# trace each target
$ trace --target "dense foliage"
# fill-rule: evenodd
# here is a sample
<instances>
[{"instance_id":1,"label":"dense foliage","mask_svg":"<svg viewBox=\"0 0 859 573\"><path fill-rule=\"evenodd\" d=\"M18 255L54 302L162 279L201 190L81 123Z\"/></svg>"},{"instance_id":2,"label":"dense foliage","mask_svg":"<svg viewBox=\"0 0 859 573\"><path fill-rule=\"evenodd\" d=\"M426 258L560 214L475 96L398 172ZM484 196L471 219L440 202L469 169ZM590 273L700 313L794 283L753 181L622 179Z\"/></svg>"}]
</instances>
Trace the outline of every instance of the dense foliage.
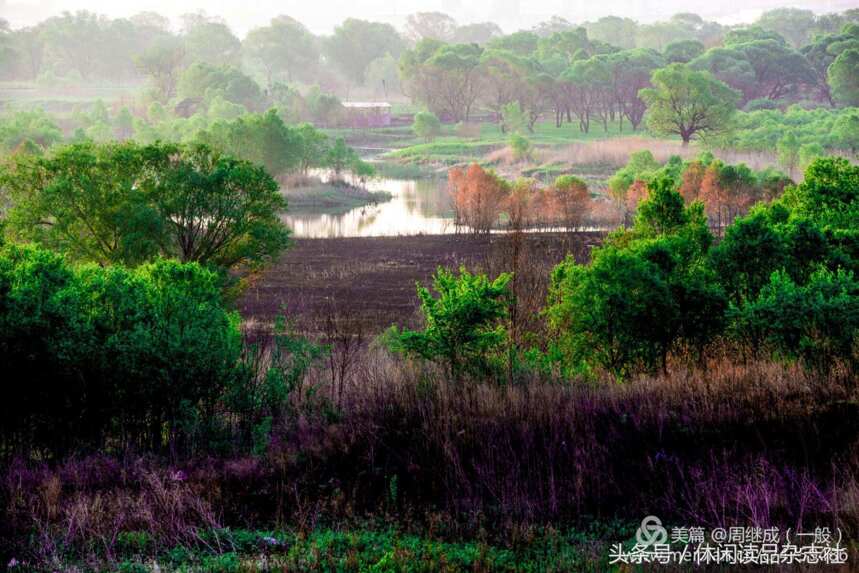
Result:
<instances>
[{"instance_id":1,"label":"dense foliage","mask_svg":"<svg viewBox=\"0 0 859 573\"><path fill-rule=\"evenodd\" d=\"M11 202L5 231L13 238L31 241L68 253L73 259L108 264L136 265L159 256L175 257L184 262L197 262L226 270L255 265L277 254L286 244L288 231L278 217L286 205L275 181L259 166L221 154L203 145L193 145L116 143L102 145L80 144L62 148L46 156L14 155L1 174Z\"/></svg>"}]
</instances>

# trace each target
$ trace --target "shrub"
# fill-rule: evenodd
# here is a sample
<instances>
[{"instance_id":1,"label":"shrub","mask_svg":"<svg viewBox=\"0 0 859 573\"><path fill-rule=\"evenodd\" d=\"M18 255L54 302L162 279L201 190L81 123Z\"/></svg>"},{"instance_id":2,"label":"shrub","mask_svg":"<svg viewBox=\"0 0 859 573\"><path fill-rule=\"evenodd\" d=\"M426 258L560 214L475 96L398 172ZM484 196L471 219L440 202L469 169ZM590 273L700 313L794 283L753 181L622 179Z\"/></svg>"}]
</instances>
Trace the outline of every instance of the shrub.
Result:
<instances>
[{"instance_id":1,"label":"shrub","mask_svg":"<svg viewBox=\"0 0 859 573\"><path fill-rule=\"evenodd\" d=\"M5 444L28 454L31 450L64 453L71 448L98 447L110 442L120 447L131 446L157 450L169 443L176 447L193 446L203 431L212 427L215 406L227 384L236 376L241 350L237 316L224 308L217 275L196 265L162 260L131 270L120 267L70 267L61 256L37 248L8 245L0 249L0 356L9 380L29 380L29 384L7 385L0 430Z\"/></svg>"},{"instance_id":2,"label":"shrub","mask_svg":"<svg viewBox=\"0 0 859 573\"><path fill-rule=\"evenodd\" d=\"M441 132L441 123L436 115L431 112L425 111L419 111L414 117L412 128L416 136L423 138L425 141L430 142L438 136Z\"/></svg>"},{"instance_id":3,"label":"shrub","mask_svg":"<svg viewBox=\"0 0 859 573\"><path fill-rule=\"evenodd\" d=\"M786 271L775 271L757 297L734 310L733 335L756 349L766 348L785 358L802 360L808 365L826 372L840 359L855 367L859 362L859 283L849 271L819 270L812 275L806 284L797 284Z\"/></svg>"},{"instance_id":4,"label":"shrub","mask_svg":"<svg viewBox=\"0 0 859 573\"><path fill-rule=\"evenodd\" d=\"M421 301L421 309L426 325L423 331L404 330L393 335L394 347L406 354L444 363L453 378L459 381L464 373L487 373L490 369L489 359L492 353L498 350L507 337L502 321L506 315L508 303L508 284L512 275L503 274L492 280L482 274L471 274L462 267L458 276L440 267L433 278L433 287L439 297L434 297L427 288L418 286L418 295Z\"/></svg>"}]
</instances>

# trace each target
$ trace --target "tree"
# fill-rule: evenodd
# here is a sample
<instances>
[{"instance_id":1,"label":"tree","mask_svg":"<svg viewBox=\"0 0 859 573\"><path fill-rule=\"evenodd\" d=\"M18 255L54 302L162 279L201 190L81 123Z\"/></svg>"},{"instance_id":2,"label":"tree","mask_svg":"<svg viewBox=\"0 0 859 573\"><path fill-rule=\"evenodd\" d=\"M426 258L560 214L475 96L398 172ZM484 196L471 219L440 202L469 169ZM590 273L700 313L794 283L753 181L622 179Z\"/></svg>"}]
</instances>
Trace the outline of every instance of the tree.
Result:
<instances>
[{"instance_id":1,"label":"tree","mask_svg":"<svg viewBox=\"0 0 859 573\"><path fill-rule=\"evenodd\" d=\"M814 272L806 284L798 284L787 272L779 271L773 273L756 298L745 303L737 310L731 330L733 336L757 349L764 347L785 358L802 360L809 366L827 373L839 359L845 361L854 368L859 364L859 355L856 350L859 342L859 283L851 272L840 269L835 272L825 269Z\"/></svg>"},{"instance_id":2,"label":"tree","mask_svg":"<svg viewBox=\"0 0 859 573\"><path fill-rule=\"evenodd\" d=\"M0 149L8 153L14 151L24 145L28 146L33 145L38 149L42 151L61 141L63 137L62 131L44 111L20 111L0 118Z\"/></svg>"},{"instance_id":3,"label":"tree","mask_svg":"<svg viewBox=\"0 0 859 573\"><path fill-rule=\"evenodd\" d=\"M367 66L375 59L389 54L396 58L404 51L404 41L391 25L360 20L349 18L336 28L333 35L327 41L325 45L326 52L331 59L357 86L364 83Z\"/></svg>"},{"instance_id":4,"label":"tree","mask_svg":"<svg viewBox=\"0 0 859 573\"><path fill-rule=\"evenodd\" d=\"M843 51L853 48L859 48L859 25L847 25L840 34L828 34L815 36L814 41L803 47L801 51L811 65L815 78L815 82L822 100L830 105L834 105L828 74L829 67Z\"/></svg>"},{"instance_id":5,"label":"tree","mask_svg":"<svg viewBox=\"0 0 859 573\"><path fill-rule=\"evenodd\" d=\"M442 119L454 121L467 121L474 105L481 93L482 79L480 64L483 49L478 46L461 44L453 45L442 44L430 38L422 41L413 49L407 52L400 61L403 78L407 84L413 98L426 104L427 108Z\"/></svg>"},{"instance_id":6,"label":"tree","mask_svg":"<svg viewBox=\"0 0 859 573\"><path fill-rule=\"evenodd\" d=\"M832 135L837 140L840 147L845 149L849 149L852 154L856 155L859 151L859 110L851 110L848 112L844 113L838 117L833 127Z\"/></svg>"},{"instance_id":7,"label":"tree","mask_svg":"<svg viewBox=\"0 0 859 573\"><path fill-rule=\"evenodd\" d=\"M236 68L222 66L218 67L203 63L195 63L181 72L177 86L177 95L181 98L199 99L208 101L218 96L230 102L242 105L250 111L259 111L264 107L265 99L259 85L251 78Z\"/></svg>"},{"instance_id":8,"label":"tree","mask_svg":"<svg viewBox=\"0 0 859 573\"><path fill-rule=\"evenodd\" d=\"M793 133L788 133L779 140L777 148L778 156L780 165L787 170L789 176L793 177L796 169L799 163L799 155L800 145Z\"/></svg>"},{"instance_id":9,"label":"tree","mask_svg":"<svg viewBox=\"0 0 859 573\"><path fill-rule=\"evenodd\" d=\"M145 151L179 156L179 161L175 163L152 184L151 193L164 225L168 228L170 240L168 252L175 252L180 261L214 265L226 269L239 269L267 262L287 246L288 231L280 219L280 214L287 207L277 183L259 166L224 155L204 145L195 144L190 146L151 148Z\"/></svg>"},{"instance_id":10,"label":"tree","mask_svg":"<svg viewBox=\"0 0 859 573\"><path fill-rule=\"evenodd\" d=\"M682 64L672 64L667 67L654 72L650 80L654 87L641 90L638 94L648 106L647 115L648 127L658 134L679 135L685 147L693 137L709 137L726 132L731 126L731 121L739 98L736 92L706 72L696 71Z\"/></svg>"},{"instance_id":11,"label":"tree","mask_svg":"<svg viewBox=\"0 0 859 573\"><path fill-rule=\"evenodd\" d=\"M548 203L554 220L567 230L574 230L580 228L590 206L590 196L586 182L572 175L562 175L557 178L548 192Z\"/></svg>"},{"instance_id":12,"label":"tree","mask_svg":"<svg viewBox=\"0 0 859 573\"><path fill-rule=\"evenodd\" d=\"M432 39L444 42L452 41L459 26L453 18L445 14L438 12L419 12L408 16L406 20L406 29L408 37L416 42L425 39Z\"/></svg>"},{"instance_id":13,"label":"tree","mask_svg":"<svg viewBox=\"0 0 859 573\"><path fill-rule=\"evenodd\" d=\"M238 269L264 262L285 247L288 233L278 216L286 206L276 183L262 168L220 154L203 145L180 146L171 144L138 145L133 143L79 144L63 148L48 157L15 157L2 174L2 181L13 199L6 229L13 238L32 241L68 253L73 259L100 263L138 265L159 256L176 257L185 262L196 262L225 269Z\"/></svg>"},{"instance_id":14,"label":"tree","mask_svg":"<svg viewBox=\"0 0 859 573\"><path fill-rule=\"evenodd\" d=\"M493 172L485 170L476 164L472 164L466 169L454 168L450 170L448 176L450 189L453 199L456 224L468 226L473 234L488 234L496 223L500 214L505 201L510 192L510 185Z\"/></svg>"},{"instance_id":15,"label":"tree","mask_svg":"<svg viewBox=\"0 0 859 573\"><path fill-rule=\"evenodd\" d=\"M267 84L270 88L278 74L285 74L287 82L297 78L307 79L312 77L318 64L319 54L316 39L303 24L288 16L279 16L271 20L269 26L257 28L250 31L244 41L242 48L251 61L262 67L265 72Z\"/></svg>"},{"instance_id":16,"label":"tree","mask_svg":"<svg viewBox=\"0 0 859 573\"><path fill-rule=\"evenodd\" d=\"M675 349L700 350L723 329L726 304L725 295L703 263L712 240L700 203L684 207L682 197L673 189L674 179L663 175L649 185L649 197L639 206L639 215L632 230L621 230L610 235L604 246L594 251L590 265L579 265L570 257L553 270L547 313L552 338L551 351L561 358L562 365L575 371L590 372L601 367L622 380L636 372L666 368L668 354Z\"/></svg>"},{"instance_id":17,"label":"tree","mask_svg":"<svg viewBox=\"0 0 859 573\"><path fill-rule=\"evenodd\" d=\"M166 102L175 95L179 74L185 58L185 51L183 46L175 41L164 41L152 47L137 57L136 62L139 69L151 78L156 101Z\"/></svg>"},{"instance_id":18,"label":"tree","mask_svg":"<svg viewBox=\"0 0 859 573\"><path fill-rule=\"evenodd\" d=\"M296 127L286 126L276 110L272 109L263 114L244 114L234 120L217 122L208 130L198 134L198 139L223 152L264 167L271 176L280 176L300 168L304 157L304 144L310 139L305 139Z\"/></svg>"},{"instance_id":19,"label":"tree","mask_svg":"<svg viewBox=\"0 0 859 573\"><path fill-rule=\"evenodd\" d=\"M452 43L462 43L466 44L473 43L480 45L485 45L495 39L503 36L503 31L495 22L478 22L457 27L453 34Z\"/></svg>"},{"instance_id":20,"label":"tree","mask_svg":"<svg viewBox=\"0 0 859 573\"><path fill-rule=\"evenodd\" d=\"M29 380L28 384L5 384L5 399L0 407L0 435L6 448L13 443L24 455L34 451L61 456L80 448L119 447L160 451L164 445L187 446L194 432L188 428L210 429L217 411L215 403L238 377L241 342L237 317L225 308L218 275L197 265L161 260L131 270L120 266L72 265L60 254L32 246L8 245L0 247L0 357L8 380Z\"/></svg>"},{"instance_id":21,"label":"tree","mask_svg":"<svg viewBox=\"0 0 859 573\"><path fill-rule=\"evenodd\" d=\"M239 66L241 57L241 43L225 23L207 17L201 14L185 14L183 18L183 41L190 61L208 64L214 66Z\"/></svg>"},{"instance_id":22,"label":"tree","mask_svg":"<svg viewBox=\"0 0 859 573\"><path fill-rule=\"evenodd\" d=\"M828 80L835 100L844 105L851 106L859 106L859 48L851 48L841 52L828 69Z\"/></svg>"},{"instance_id":23,"label":"tree","mask_svg":"<svg viewBox=\"0 0 859 573\"><path fill-rule=\"evenodd\" d=\"M421 301L421 309L426 325L423 331L404 330L394 333L394 346L406 354L434 361L441 361L445 364L452 379L458 383L466 373L480 374L490 371L489 359L492 353L500 349L506 338L506 333L502 321L507 316L508 302L508 284L512 277L508 274L502 274L492 280L482 274L472 274L461 267L458 276L440 266L433 278L433 287L438 296L434 297L427 288L418 285L418 295Z\"/></svg>"},{"instance_id":24,"label":"tree","mask_svg":"<svg viewBox=\"0 0 859 573\"><path fill-rule=\"evenodd\" d=\"M666 46L663 53L665 58L668 63L687 63L704 53L705 47L702 43L696 40L680 40L682 41L672 42Z\"/></svg>"},{"instance_id":25,"label":"tree","mask_svg":"<svg viewBox=\"0 0 859 573\"><path fill-rule=\"evenodd\" d=\"M764 12L757 21L757 25L764 29L774 31L787 40L791 45L797 49L807 44L811 39L816 27L816 18L813 11L793 8L780 8Z\"/></svg>"},{"instance_id":26,"label":"tree","mask_svg":"<svg viewBox=\"0 0 859 573\"><path fill-rule=\"evenodd\" d=\"M144 159L136 146L123 144L100 146L81 144L63 148L48 157L15 157L3 174L2 180L10 195L12 205L9 211L6 229L15 238L34 242L68 254L72 259L109 264L120 263L135 265L151 259L159 252L165 228L154 205L138 182L145 169ZM158 159L149 164L155 167Z\"/></svg>"},{"instance_id":27,"label":"tree","mask_svg":"<svg viewBox=\"0 0 859 573\"><path fill-rule=\"evenodd\" d=\"M593 39L626 49L636 48L635 40L638 24L632 19L615 16L605 16L594 22L588 23L586 25L588 36Z\"/></svg>"},{"instance_id":28,"label":"tree","mask_svg":"<svg viewBox=\"0 0 859 573\"><path fill-rule=\"evenodd\" d=\"M414 117L412 128L416 136L420 137L429 142L439 135L441 131L441 124L438 118L430 112L424 111L419 111Z\"/></svg>"}]
</instances>

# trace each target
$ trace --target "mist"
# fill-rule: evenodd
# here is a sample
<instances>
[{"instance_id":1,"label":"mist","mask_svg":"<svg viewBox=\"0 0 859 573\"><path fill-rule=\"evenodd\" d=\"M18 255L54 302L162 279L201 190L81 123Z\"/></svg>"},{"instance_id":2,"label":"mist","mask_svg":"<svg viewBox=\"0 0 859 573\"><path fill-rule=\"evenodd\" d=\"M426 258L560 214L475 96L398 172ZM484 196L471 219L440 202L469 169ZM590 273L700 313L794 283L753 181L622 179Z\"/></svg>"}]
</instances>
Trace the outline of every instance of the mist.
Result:
<instances>
[{"instance_id":1,"label":"mist","mask_svg":"<svg viewBox=\"0 0 859 573\"><path fill-rule=\"evenodd\" d=\"M694 12L705 18L727 25L752 22L766 10L786 6L777 0L758 0L722 2L711 2L704 0L607 0L599 3L586 0L368 0L346 3L337 0L320 0L313 2L294 0L262 0L252 3L229 0L214 4L201 0L174 2L163 0L131 0L120 2L104 0L0 0L0 17L5 19L15 28L33 25L49 17L67 11L87 10L114 18L130 16L145 11L153 11L167 16L178 28L180 16L186 13L202 11L225 20L238 35L243 37L250 29L267 24L273 16L287 14L303 23L315 34L328 34L343 20L350 17L389 23L401 29L408 15L416 12L437 11L449 14L462 24L485 21L495 22L506 32L529 28L553 16L559 16L575 24L609 15L620 15L646 23L667 18L678 12ZM858 6L856 0L805 0L789 3L788 7L810 9L818 13L838 12Z\"/></svg>"}]
</instances>

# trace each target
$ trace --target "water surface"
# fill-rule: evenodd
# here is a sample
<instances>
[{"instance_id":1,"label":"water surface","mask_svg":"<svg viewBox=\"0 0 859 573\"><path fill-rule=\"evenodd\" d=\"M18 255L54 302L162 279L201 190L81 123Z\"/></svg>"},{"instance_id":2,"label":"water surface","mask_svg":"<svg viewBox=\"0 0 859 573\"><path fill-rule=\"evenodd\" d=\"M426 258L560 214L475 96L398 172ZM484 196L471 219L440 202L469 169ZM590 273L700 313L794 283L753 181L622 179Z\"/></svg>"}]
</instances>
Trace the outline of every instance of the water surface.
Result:
<instances>
[{"instance_id":1,"label":"water surface","mask_svg":"<svg viewBox=\"0 0 859 573\"><path fill-rule=\"evenodd\" d=\"M305 238L362 237L454 233L454 228L451 201L445 179L435 178L411 180L401 179L380 178L371 180L363 184L369 191L386 191L393 197L388 201L356 208L342 214L287 213L283 219L292 231L294 237Z\"/></svg>"}]
</instances>

